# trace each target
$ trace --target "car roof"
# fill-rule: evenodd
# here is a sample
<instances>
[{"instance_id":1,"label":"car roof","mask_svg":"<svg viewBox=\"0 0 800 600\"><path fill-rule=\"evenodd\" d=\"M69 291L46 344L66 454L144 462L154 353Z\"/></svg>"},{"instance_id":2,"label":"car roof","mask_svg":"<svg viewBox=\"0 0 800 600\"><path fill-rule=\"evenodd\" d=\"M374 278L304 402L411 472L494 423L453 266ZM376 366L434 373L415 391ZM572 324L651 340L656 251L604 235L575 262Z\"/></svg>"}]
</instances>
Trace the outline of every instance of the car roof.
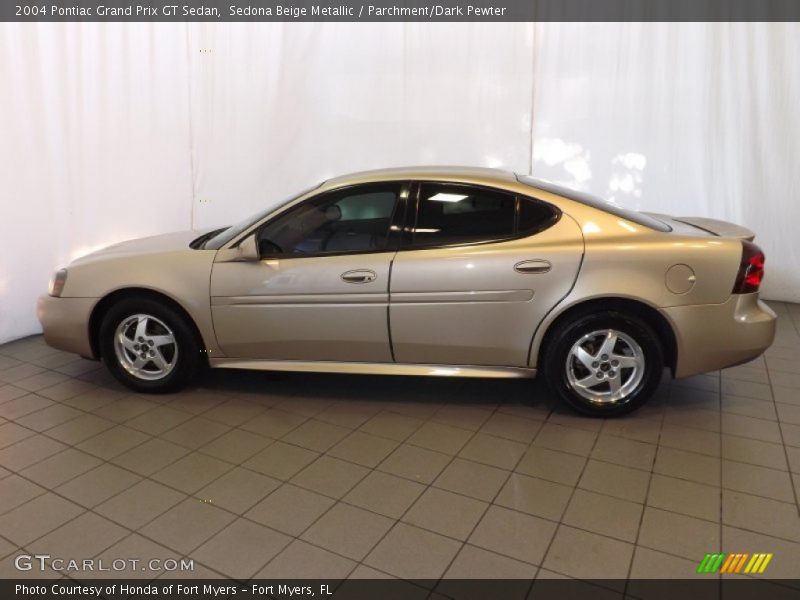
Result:
<instances>
[{"instance_id":1,"label":"car roof","mask_svg":"<svg viewBox=\"0 0 800 600\"><path fill-rule=\"evenodd\" d=\"M363 171L340 176L329 179L323 183L322 188L335 188L363 183L384 181L403 180L424 180L481 183L489 185L515 183L517 178L514 173L506 170L481 167L457 166L412 166Z\"/></svg>"}]
</instances>

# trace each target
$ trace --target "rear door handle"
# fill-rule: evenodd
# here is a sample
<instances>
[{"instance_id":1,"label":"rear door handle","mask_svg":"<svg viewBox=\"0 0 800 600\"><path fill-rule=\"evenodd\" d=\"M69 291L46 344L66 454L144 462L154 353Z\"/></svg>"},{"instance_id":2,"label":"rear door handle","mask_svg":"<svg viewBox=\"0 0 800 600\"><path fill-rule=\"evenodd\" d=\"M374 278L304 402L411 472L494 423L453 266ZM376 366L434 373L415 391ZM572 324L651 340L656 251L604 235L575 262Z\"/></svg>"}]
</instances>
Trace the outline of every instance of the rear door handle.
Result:
<instances>
[{"instance_id":1,"label":"rear door handle","mask_svg":"<svg viewBox=\"0 0 800 600\"><path fill-rule=\"evenodd\" d=\"M528 260L519 262L514 265L514 270L523 274L535 274L546 273L551 270L551 264L549 261L541 259L537 259L533 260Z\"/></svg>"},{"instance_id":2,"label":"rear door handle","mask_svg":"<svg viewBox=\"0 0 800 600\"><path fill-rule=\"evenodd\" d=\"M341 277L344 282L358 284L368 283L377 280L377 275L374 271L366 269L361 269L359 270L353 270L342 273Z\"/></svg>"}]
</instances>

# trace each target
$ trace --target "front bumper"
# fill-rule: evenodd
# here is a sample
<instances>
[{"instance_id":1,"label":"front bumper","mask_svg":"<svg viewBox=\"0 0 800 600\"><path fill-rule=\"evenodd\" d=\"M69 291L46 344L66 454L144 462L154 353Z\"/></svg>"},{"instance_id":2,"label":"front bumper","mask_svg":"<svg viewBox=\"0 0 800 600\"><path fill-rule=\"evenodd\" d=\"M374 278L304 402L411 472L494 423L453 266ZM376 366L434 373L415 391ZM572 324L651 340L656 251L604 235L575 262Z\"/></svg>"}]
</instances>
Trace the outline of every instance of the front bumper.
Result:
<instances>
[{"instance_id":1,"label":"front bumper","mask_svg":"<svg viewBox=\"0 0 800 600\"><path fill-rule=\"evenodd\" d=\"M37 304L37 317L42 326L45 340L47 344L57 349L78 354L85 357L94 358L89 335L89 324L92 311L98 299L94 298L75 298L53 297L45 294L39 298Z\"/></svg>"},{"instance_id":2,"label":"front bumper","mask_svg":"<svg viewBox=\"0 0 800 600\"><path fill-rule=\"evenodd\" d=\"M723 304L679 306L661 309L672 325L677 344L677 356L675 377L685 377L732 366L754 359L764 352L773 342L776 328L776 314L754 294L733 295Z\"/></svg>"}]
</instances>

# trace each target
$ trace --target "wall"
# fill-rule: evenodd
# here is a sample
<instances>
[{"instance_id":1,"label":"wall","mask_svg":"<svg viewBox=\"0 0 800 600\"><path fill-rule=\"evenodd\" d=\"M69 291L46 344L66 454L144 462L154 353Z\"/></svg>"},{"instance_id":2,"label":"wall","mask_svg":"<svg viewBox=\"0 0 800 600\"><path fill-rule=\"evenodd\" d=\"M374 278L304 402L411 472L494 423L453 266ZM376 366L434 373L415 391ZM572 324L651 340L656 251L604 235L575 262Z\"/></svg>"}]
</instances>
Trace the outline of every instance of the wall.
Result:
<instances>
[{"instance_id":1,"label":"wall","mask_svg":"<svg viewBox=\"0 0 800 600\"><path fill-rule=\"evenodd\" d=\"M530 172L611 197L634 208L715 217L748 223L769 255L765 295L800 302L800 252L793 240L800 213L796 198L800 179L794 163L800 149L800 79L789 61L800 52L797 24L1 24L0 38L0 179L7 190L0 198L0 236L9 250L0 257L0 342L39 331L33 306L53 270L87 251L123 239L168 231L230 223L330 175L368 168L415 164L477 164Z\"/></svg>"}]
</instances>

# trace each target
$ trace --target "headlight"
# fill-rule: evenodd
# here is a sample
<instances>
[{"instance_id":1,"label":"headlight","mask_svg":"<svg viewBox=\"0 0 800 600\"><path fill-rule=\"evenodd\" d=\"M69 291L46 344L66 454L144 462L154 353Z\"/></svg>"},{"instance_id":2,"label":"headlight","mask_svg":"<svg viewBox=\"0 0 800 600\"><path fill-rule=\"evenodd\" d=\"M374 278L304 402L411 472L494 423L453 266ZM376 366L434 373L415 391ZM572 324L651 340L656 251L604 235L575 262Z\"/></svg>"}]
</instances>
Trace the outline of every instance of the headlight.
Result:
<instances>
[{"instance_id":1,"label":"headlight","mask_svg":"<svg viewBox=\"0 0 800 600\"><path fill-rule=\"evenodd\" d=\"M61 269L55 273L51 279L48 292L50 296L56 297L60 297L62 293L66 280L67 276L67 269Z\"/></svg>"}]
</instances>

